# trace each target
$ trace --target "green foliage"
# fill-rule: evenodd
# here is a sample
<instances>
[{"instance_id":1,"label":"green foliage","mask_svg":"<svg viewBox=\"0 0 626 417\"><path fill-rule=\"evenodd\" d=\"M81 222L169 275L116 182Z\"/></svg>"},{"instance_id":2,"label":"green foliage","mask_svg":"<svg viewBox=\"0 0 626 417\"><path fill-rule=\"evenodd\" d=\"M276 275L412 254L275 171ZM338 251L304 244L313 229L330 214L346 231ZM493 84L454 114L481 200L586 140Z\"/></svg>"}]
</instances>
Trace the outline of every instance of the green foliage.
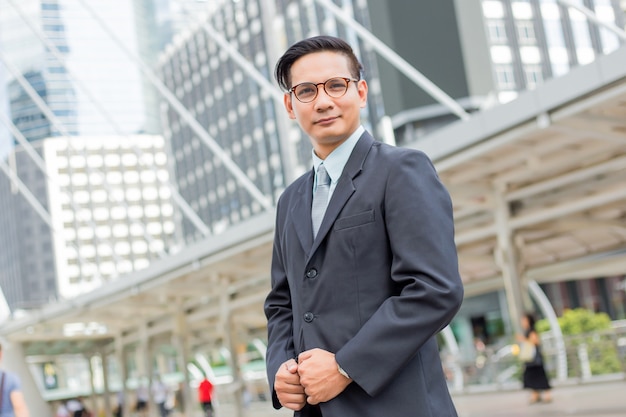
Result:
<instances>
[{"instance_id":1,"label":"green foliage","mask_svg":"<svg viewBox=\"0 0 626 417\"><path fill-rule=\"evenodd\" d=\"M605 313L595 313L590 310L581 308L570 310L566 310L562 317L557 318L563 335L577 335L602 330L607 330L611 328L611 318ZM536 330L540 333L550 330L550 324L545 318L536 322Z\"/></svg>"},{"instance_id":2,"label":"green foliage","mask_svg":"<svg viewBox=\"0 0 626 417\"><path fill-rule=\"evenodd\" d=\"M617 350L608 332L611 328L611 318L605 313L594 313L593 311L581 308L566 310L562 316L557 319L566 343L570 367L569 375L578 375L577 369L574 369L574 364L578 362L578 349L582 344L586 348L589 358L589 366L593 375L621 372L621 364ZM545 318L536 322L536 330L540 333L550 330L550 324Z\"/></svg>"},{"instance_id":3,"label":"green foliage","mask_svg":"<svg viewBox=\"0 0 626 417\"><path fill-rule=\"evenodd\" d=\"M536 331L539 333L543 333L550 330L550 324L547 319L541 319L536 322L535 327Z\"/></svg>"}]
</instances>

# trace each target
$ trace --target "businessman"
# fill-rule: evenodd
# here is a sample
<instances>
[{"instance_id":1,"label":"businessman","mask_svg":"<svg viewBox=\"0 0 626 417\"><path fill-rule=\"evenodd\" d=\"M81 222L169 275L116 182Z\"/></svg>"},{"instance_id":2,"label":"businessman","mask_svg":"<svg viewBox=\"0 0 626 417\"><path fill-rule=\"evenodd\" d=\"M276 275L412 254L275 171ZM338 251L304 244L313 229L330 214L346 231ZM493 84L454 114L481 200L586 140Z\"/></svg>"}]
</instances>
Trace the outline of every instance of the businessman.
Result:
<instances>
[{"instance_id":1,"label":"businessman","mask_svg":"<svg viewBox=\"0 0 626 417\"><path fill-rule=\"evenodd\" d=\"M435 336L455 315L462 301L463 291L457 263L451 202L429 159L420 151L390 146L377 141L361 126L360 111L366 106L368 85L361 77L362 66L348 43L336 37L320 36L300 41L288 48L276 64L275 77L285 91L284 104L289 118L296 120L313 144L313 168L287 187L278 202L271 272L271 289L264 304L268 324L267 370L275 408L286 407L302 417L449 417L457 415L447 388Z\"/></svg>"}]
</instances>

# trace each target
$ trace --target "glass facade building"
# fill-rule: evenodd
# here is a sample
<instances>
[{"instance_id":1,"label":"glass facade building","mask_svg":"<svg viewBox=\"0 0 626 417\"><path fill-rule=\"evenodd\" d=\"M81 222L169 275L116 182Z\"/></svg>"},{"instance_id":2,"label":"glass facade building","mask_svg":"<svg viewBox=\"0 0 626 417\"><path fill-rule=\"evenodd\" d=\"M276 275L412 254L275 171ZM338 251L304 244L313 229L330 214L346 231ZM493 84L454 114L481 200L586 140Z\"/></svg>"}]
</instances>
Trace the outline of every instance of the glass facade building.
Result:
<instances>
[{"instance_id":1,"label":"glass facade building","mask_svg":"<svg viewBox=\"0 0 626 417\"><path fill-rule=\"evenodd\" d=\"M581 11L566 7L555 0L482 0L482 8L487 32L496 90L500 101L506 102L516 97L518 92L533 88L543 80L563 75L573 67L590 63L600 54L607 54L617 49L620 45L619 36L608 29L589 20ZM587 2L578 1L579 5L589 8L601 21L624 28L624 13L617 0L592 0Z\"/></svg>"},{"instance_id":2,"label":"glass facade building","mask_svg":"<svg viewBox=\"0 0 626 417\"><path fill-rule=\"evenodd\" d=\"M295 123L281 128L286 118L281 96L280 102L261 88L247 72L236 63L203 26L208 24L224 37L262 76L273 84L273 67L279 54L291 44L305 37L323 33L336 35L351 40L366 70L364 75L371 87L368 106L363 115L367 128L374 132L384 112L373 51L364 46L354 34L347 30L327 11L310 1L269 1L252 0L244 2L226 2L185 34L178 37L161 58L160 71L167 86L262 193L275 202L291 177L305 172L311 166L311 144ZM220 158L208 149L172 106L164 105L164 135L169 140L174 176L180 193L214 234L228 226L265 210L236 180ZM348 2L361 24L368 26L367 8L365 2ZM197 240L201 235L191 222L181 218L182 230L187 242ZM287 172L285 165L285 146L291 147L293 173Z\"/></svg>"},{"instance_id":3,"label":"glass facade building","mask_svg":"<svg viewBox=\"0 0 626 417\"><path fill-rule=\"evenodd\" d=\"M45 153L42 143L57 143L46 138L57 137L66 141L68 155L72 153L83 154L85 146L67 138L88 137L96 146L103 135L127 135L161 127L154 119L158 112L158 105L150 106L144 95L145 88L139 67L133 60L132 55L156 56L158 49L139 51L143 45L138 42L140 25L146 25L150 17L142 14L139 20L133 2L122 0L101 1L49 0L0 0L0 68L2 104L0 109L45 160L47 166L45 175L21 146L11 150L17 141L3 122L0 135L3 160L8 162L21 180L52 218L59 230L75 227L74 236L86 228L77 222L65 224L70 209L53 210L58 200L79 199L95 186L89 177L88 185L68 182L69 190L60 191L48 183L46 175L58 175L49 167L63 160L61 155ZM71 232L54 232L6 176L0 177L0 199L5 207L0 214L0 247L5 248L0 255L0 284L12 309L35 308L52 300L78 293L77 287L88 288L98 275L103 279L146 266L144 260L154 256L131 242L131 251L126 254L127 245L111 246L121 260L111 267L100 248L82 237L79 242L66 235L63 245L58 240L59 233L71 235ZM82 168L75 165L80 157L74 156L66 169L80 181ZM134 209L127 215L116 214L119 222L128 221L139 211L155 211ZM91 209L101 214L103 209L90 202L80 210ZM94 268L94 258L105 265L105 269ZM151 136L155 146L163 146L162 140ZM76 245L86 253L72 256ZM107 223L107 227L120 229L116 222ZM137 167L125 166L125 170L135 171ZM168 229L168 237L174 232Z\"/></svg>"},{"instance_id":4,"label":"glass facade building","mask_svg":"<svg viewBox=\"0 0 626 417\"><path fill-rule=\"evenodd\" d=\"M599 55L613 52L623 43L615 33L588 18L580 11L566 7L555 0L442 0L432 4L413 2L377 2L373 0L368 2L371 10L373 32L468 111L473 112L512 100L522 92L533 88L544 80L560 76L568 72L571 68L591 62ZM386 63L379 63L386 109L394 127L397 143L401 145L411 144L442 126L458 120L456 116ZM619 0L581 0L575 3L590 9L601 21L624 29L624 10Z\"/></svg>"},{"instance_id":5,"label":"glass facade building","mask_svg":"<svg viewBox=\"0 0 626 417\"><path fill-rule=\"evenodd\" d=\"M43 144L47 173L50 179L48 188L49 208L55 231L53 243L58 277L59 295L66 299L91 290L124 274L144 268L161 253L165 254L174 244L175 229L164 140L161 136L145 135L122 136L82 136L46 139Z\"/></svg>"}]
</instances>

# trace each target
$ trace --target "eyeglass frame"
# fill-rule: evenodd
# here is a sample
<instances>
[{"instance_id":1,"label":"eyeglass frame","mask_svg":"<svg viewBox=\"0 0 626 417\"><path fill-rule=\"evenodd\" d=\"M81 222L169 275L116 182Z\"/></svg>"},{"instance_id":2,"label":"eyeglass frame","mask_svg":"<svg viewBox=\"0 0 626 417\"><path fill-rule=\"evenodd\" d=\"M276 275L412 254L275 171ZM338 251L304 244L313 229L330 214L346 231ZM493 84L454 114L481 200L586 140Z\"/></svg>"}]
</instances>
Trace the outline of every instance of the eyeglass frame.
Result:
<instances>
[{"instance_id":1,"label":"eyeglass frame","mask_svg":"<svg viewBox=\"0 0 626 417\"><path fill-rule=\"evenodd\" d=\"M347 93L349 86L350 82L358 83L361 79L354 79L346 77L333 77L321 83L306 82L300 83L291 87L288 91L288 93L293 93L297 100L303 103L310 103L314 101L318 97L319 93L319 86L322 85L326 94L330 97L334 98L338 98L342 97ZM314 85L316 89L316 93L310 101L305 101L301 100L295 92L295 88L305 84L309 84ZM326 89L326 83L332 80L336 80L337 79L341 79L346 82L346 86L345 90L342 94L338 96L334 96L328 93Z\"/></svg>"}]
</instances>

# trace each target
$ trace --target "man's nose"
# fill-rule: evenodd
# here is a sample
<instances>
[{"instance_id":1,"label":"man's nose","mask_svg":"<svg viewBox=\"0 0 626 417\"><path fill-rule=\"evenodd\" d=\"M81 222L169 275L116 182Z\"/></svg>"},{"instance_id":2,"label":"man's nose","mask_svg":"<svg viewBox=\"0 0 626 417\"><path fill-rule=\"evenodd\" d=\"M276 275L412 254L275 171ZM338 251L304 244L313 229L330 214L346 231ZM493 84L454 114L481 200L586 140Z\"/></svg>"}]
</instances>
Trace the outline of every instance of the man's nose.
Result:
<instances>
[{"instance_id":1,"label":"man's nose","mask_svg":"<svg viewBox=\"0 0 626 417\"><path fill-rule=\"evenodd\" d=\"M330 106L334 103L332 97L329 96L323 86L324 85L319 85L318 88L318 93L316 98L315 99L315 108L320 107L324 108Z\"/></svg>"}]
</instances>

